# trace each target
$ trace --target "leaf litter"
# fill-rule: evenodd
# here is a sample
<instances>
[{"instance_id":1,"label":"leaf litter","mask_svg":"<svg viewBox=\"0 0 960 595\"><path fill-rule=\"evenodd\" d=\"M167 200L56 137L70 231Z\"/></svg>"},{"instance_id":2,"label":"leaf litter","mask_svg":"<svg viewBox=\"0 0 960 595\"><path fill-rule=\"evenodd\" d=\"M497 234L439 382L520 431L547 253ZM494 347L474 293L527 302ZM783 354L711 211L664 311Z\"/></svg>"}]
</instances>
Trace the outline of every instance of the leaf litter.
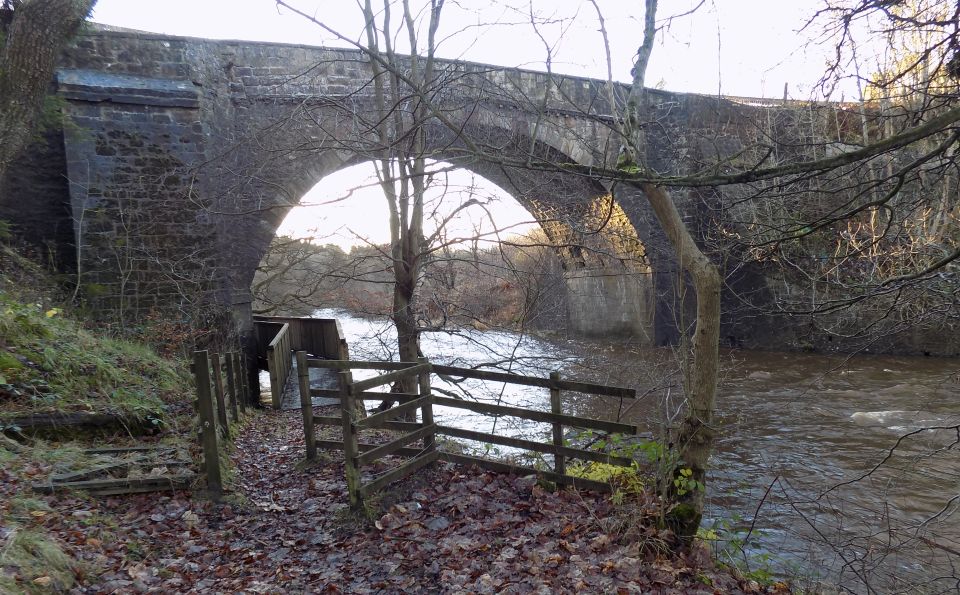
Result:
<instances>
[{"instance_id":1,"label":"leaf litter","mask_svg":"<svg viewBox=\"0 0 960 595\"><path fill-rule=\"evenodd\" d=\"M232 457L235 466L234 493L218 504L184 492L144 494L96 499L76 494L44 496L51 511L31 521L57 537L65 551L79 561L72 593L452 593L741 593L786 592L785 585L762 586L715 567L703 547L680 548L668 534L649 527L629 535L609 531L604 519L617 513L608 496L569 490L548 491L530 477L516 477L441 462L390 488L365 516L349 511L341 452L321 454L322 463L304 468L302 427L299 412L259 412L237 437Z\"/></svg>"}]
</instances>

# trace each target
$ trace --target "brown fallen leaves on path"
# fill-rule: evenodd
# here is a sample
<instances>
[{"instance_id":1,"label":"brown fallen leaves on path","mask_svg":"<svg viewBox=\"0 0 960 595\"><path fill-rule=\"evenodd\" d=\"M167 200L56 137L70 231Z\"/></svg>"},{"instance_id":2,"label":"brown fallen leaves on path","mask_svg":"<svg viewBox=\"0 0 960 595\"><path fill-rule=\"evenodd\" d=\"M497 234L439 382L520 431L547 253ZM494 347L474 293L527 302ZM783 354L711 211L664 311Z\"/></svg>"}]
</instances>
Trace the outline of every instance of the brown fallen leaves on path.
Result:
<instances>
[{"instance_id":1,"label":"brown fallen leaves on path","mask_svg":"<svg viewBox=\"0 0 960 595\"><path fill-rule=\"evenodd\" d=\"M735 580L729 573L714 568L702 550L676 554L667 550L622 543L602 532L598 520L612 511L607 496L542 489L533 479L496 474L441 463L398 486L383 499L392 501L370 521L349 513L340 453L329 453L327 462L304 470L296 468L303 456L300 412L257 414L237 440L234 455L238 495L231 504L213 504L185 493L136 495L99 500L66 496L46 496L53 511L36 521L59 536L71 554L102 571L79 576L73 593L717 593L762 592L758 584Z\"/></svg>"}]
</instances>

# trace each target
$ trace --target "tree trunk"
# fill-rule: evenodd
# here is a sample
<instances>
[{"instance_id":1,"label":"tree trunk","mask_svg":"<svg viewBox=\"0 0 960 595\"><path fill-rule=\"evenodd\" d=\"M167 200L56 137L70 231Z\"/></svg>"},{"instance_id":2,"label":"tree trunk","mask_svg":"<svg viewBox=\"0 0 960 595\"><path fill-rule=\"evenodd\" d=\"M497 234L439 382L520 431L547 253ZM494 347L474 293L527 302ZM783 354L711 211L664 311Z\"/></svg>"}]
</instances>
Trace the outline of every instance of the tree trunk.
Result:
<instances>
[{"instance_id":1,"label":"tree trunk","mask_svg":"<svg viewBox=\"0 0 960 595\"><path fill-rule=\"evenodd\" d=\"M403 271L395 273L394 307L393 318L397 332L398 342L398 353L400 361L409 362L417 362L420 354L419 343L419 330L415 314L414 301L414 293L416 280L415 271L408 270L407 263L395 263L395 271ZM416 376L410 376L400 379L399 383L401 391L408 394L416 392L418 388L418 380ZM404 415L404 421L416 421L414 410Z\"/></svg>"},{"instance_id":2,"label":"tree trunk","mask_svg":"<svg viewBox=\"0 0 960 595\"><path fill-rule=\"evenodd\" d=\"M667 484L665 492L669 505L666 515L667 524L682 538L694 537L702 519L708 461L712 451L715 435L712 424L719 363L720 288L721 278L718 269L699 248L666 188L646 182L640 185L651 205L662 228L668 237L682 267L691 277L697 302L697 320L692 343L691 361L685 383L687 402L687 414L673 438L677 450L676 457L670 458L674 468L668 470L664 479ZM643 37L632 74L633 79L622 123L622 137L625 141L620 154L620 167L644 169L642 148L645 144L641 122L645 91L644 76L654 46L657 0L645 0L646 10Z\"/></svg>"},{"instance_id":3,"label":"tree trunk","mask_svg":"<svg viewBox=\"0 0 960 595\"><path fill-rule=\"evenodd\" d=\"M394 274L393 308L392 317L397 331L399 360L415 363L421 355L415 301L419 272L425 253L425 242L423 233L424 203L427 178L425 170L427 153L424 126L430 114L420 101L410 99L416 95L406 88L410 85L423 89L432 80L434 69L435 37L444 0L431 0L427 37L426 58L419 57L417 50L417 25L408 1L402 1L401 21L408 34L412 51L409 57L398 57L393 50L394 31L390 27L391 1L385 0L379 16L383 26L379 31L375 25L378 16L373 9L371 0L366 0L362 7L366 23L367 51L371 58L375 99L379 117L376 131L379 143L376 153L379 180L388 204L391 236L391 255ZM401 391L412 394L419 389L416 376L400 380ZM393 405L390 400L381 403L381 410ZM407 68L406 81L398 74ZM411 411L406 418L413 420L416 413Z\"/></svg>"},{"instance_id":4,"label":"tree trunk","mask_svg":"<svg viewBox=\"0 0 960 595\"><path fill-rule=\"evenodd\" d=\"M409 268L410 263L404 260L394 264L395 272L395 285L393 307L393 319L397 330L398 340L398 352L400 361L409 362L417 362L419 355L419 329L416 318L414 305L416 280L416 271ZM412 382L416 383L415 377Z\"/></svg>"},{"instance_id":5,"label":"tree trunk","mask_svg":"<svg viewBox=\"0 0 960 595\"><path fill-rule=\"evenodd\" d=\"M69 40L74 36L97 0L25 0L13 11L9 27L5 28L6 39L0 51L0 196L3 195L2 180L10 164L30 140L33 124L43 105L60 52Z\"/></svg>"},{"instance_id":6,"label":"tree trunk","mask_svg":"<svg viewBox=\"0 0 960 595\"><path fill-rule=\"evenodd\" d=\"M645 183L642 188L680 260L681 267L690 274L697 300L697 320L692 343L692 361L686 382L687 414L673 438L678 450L678 464L666 475L669 483L667 494L672 504L666 518L669 526L680 536L690 538L695 536L702 519L708 461L712 451L715 434L712 424L719 365L720 297L721 279L718 269L700 250L683 221L673 201L664 188Z\"/></svg>"}]
</instances>

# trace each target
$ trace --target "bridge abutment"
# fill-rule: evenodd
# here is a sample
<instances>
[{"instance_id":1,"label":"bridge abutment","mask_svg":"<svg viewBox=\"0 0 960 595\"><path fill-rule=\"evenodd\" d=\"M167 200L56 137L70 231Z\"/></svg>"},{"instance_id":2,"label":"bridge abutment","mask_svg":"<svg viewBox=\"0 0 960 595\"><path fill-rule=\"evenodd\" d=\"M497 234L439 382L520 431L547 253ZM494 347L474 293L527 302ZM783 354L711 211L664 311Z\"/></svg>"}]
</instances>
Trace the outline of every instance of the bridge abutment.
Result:
<instances>
[{"instance_id":1,"label":"bridge abutment","mask_svg":"<svg viewBox=\"0 0 960 595\"><path fill-rule=\"evenodd\" d=\"M569 330L575 334L587 337L629 339L641 346L648 347L655 345L654 313L655 300L652 274L631 272L618 268L584 269L566 272L564 276L567 292Z\"/></svg>"}]
</instances>

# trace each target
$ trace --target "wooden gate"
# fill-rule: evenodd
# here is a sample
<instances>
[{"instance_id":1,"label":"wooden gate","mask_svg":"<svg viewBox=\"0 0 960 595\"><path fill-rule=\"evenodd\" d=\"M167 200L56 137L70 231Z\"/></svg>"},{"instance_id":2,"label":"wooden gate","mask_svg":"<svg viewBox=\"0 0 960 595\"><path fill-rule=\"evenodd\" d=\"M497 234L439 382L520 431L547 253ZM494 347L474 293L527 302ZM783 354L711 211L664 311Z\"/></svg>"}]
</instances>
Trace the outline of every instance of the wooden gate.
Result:
<instances>
[{"instance_id":1,"label":"wooden gate","mask_svg":"<svg viewBox=\"0 0 960 595\"><path fill-rule=\"evenodd\" d=\"M564 443L564 426L614 434L638 435L638 429L635 425L563 414L561 391L635 399L636 393L634 389L564 380L556 372L545 378L432 364L425 359L415 362L381 362L307 359L305 352L297 352L307 460L315 460L318 448L343 450L345 459L345 473L352 507L358 507L367 496L437 460L476 466L499 472L533 474L558 484L609 492L610 484L568 475L566 467L568 458L627 467L634 465L633 459L569 446ZM464 400L434 395L431 390L430 374L522 385L550 390L551 411L539 411L526 408ZM433 404L489 415L513 417L552 424L552 440L548 443L435 424L433 413ZM553 455L553 471L491 460L459 453L438 451L434 438L439 435L479 441ZM385 456L398 454L410 457L407 461L364 484L361 473L362 468ZM339 389L311 389L309 383L310 367L339 369ZM399 437L385 444L367 444L359 441L358 432L374 428L383 428L403 432ZM311 396L340 397L340 417L314 415ZM410 376L417 377L418 391L410 395L371 390ZM395 400L401 404L386 411L366 417L362 404L365 400ZM342 440L316 440L314 424L342 427ZM367 380L353 381L350 369L378 369L391 371ZM417 410L421 412L420 421L399 421L397 417ZM410 447L420 440L420 447Z\"/></svg>"}]
</instances>

